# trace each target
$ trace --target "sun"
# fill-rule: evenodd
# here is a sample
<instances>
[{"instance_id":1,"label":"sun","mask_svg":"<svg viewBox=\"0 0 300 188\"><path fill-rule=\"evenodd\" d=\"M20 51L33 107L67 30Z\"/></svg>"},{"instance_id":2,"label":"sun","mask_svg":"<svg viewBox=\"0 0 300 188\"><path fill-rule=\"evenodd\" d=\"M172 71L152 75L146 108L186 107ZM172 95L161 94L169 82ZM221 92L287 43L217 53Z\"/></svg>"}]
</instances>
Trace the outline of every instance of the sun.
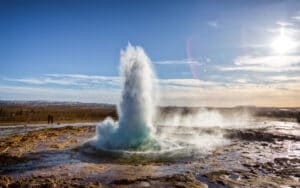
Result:
<instances>
[{"instance_id":1,"label":"sun","mask_svg":"<svg viewBox=\"0 0 300 188\"><path fill-rule=\"evenodd\" d=\"M277 53L281 54L285 54L291 52L296 46L296 42L295 42L289 37L285 35L284 29L281 29L281 33L279 37L275 38L272 44L271 45L272 49Z\"/></svg>"}]
</instances>

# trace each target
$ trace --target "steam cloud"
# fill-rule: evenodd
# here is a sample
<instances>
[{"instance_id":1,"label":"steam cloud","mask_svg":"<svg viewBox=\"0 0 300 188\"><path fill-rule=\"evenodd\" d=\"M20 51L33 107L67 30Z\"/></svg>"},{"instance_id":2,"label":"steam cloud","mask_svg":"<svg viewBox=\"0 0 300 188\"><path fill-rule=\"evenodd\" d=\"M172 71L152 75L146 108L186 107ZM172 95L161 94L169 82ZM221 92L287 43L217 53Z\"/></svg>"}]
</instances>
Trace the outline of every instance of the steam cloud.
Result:
<instances>
[{"instance_id":1,"label":"steam cloud","mask_svg":"<svg viewBox=\"0 0 300 188\"><path fill-rule=\"evenodd\" d=\"M203 108L192 112L186 113L182 110L177 110L173 112L160 115L159 120L159 125L180 127L179 126L187 127L210 128L218 127L221 128L248 128L251 124L252 117L250 113L246 111L239 110L230 112L230 114L224 114L217 110L208 110Z\"/></svg>"}]
</instances>

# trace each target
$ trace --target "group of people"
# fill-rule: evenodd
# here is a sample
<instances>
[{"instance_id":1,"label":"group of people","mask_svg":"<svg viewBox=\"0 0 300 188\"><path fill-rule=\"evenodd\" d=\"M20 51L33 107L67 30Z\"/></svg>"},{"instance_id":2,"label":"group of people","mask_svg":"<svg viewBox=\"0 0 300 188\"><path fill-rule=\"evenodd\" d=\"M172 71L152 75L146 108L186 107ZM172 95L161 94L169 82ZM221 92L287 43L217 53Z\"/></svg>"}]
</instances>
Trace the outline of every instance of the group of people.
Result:
<instances>
[{"instance_id":1,"label":"group of people","mask_svg":"<svg viewBox=\"0 0 300 188\"><path fill-rule=\"evenodd\" d=\"M53 116L52 115L48 115L48 124L51 124L49 123L53 124Z\"/></svg>"}]
</instances>

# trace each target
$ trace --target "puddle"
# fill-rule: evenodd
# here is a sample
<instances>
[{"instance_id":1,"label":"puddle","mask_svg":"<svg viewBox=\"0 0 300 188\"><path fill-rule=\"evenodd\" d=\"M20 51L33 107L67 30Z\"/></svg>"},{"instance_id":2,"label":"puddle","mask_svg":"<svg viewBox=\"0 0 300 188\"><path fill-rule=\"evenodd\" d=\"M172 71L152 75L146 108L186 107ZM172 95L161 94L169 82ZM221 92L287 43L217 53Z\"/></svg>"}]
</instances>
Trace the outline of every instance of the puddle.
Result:
<instances>
[{"instance_id":1,"label":"puddle","mask_svg":"<svg viewBox=\"0 0 300 188\"><path fill-rule=\"evenodd\" d=\"M209 188L225 188L224 184L222 182L218 183L210 182L208 178L204 176L197 176L196 179L207 185Z\"/></svg>"}]
</instances>

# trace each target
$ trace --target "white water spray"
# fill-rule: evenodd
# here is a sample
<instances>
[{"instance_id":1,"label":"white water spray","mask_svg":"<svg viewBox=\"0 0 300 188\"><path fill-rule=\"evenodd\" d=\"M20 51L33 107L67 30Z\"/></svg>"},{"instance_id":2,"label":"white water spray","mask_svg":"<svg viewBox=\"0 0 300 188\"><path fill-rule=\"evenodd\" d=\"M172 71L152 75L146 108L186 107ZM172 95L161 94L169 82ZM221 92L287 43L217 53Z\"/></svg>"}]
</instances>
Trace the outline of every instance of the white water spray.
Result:
<instances>
[{"instance_id":1,"label":"white water spray","mask_svg":"<svg viewBox=\"0 0 300 188\"><path fill-rule=\"evenodd\" d=\"M115 122L110 118L108 118L96 127L96 139L91 141L91 144L97 148L106 149L137 149L141 150L146 149L149 147L153 147L156 143L153 136L155 129L152 123L153 121L155 110L154 74L151 66L151 62L141 47L134 47L129 44L126 50L121 52L120 67L120 71L123 81L123 86L121 103L118 107L119 122Z\"/></svg>"}]
</instances>

